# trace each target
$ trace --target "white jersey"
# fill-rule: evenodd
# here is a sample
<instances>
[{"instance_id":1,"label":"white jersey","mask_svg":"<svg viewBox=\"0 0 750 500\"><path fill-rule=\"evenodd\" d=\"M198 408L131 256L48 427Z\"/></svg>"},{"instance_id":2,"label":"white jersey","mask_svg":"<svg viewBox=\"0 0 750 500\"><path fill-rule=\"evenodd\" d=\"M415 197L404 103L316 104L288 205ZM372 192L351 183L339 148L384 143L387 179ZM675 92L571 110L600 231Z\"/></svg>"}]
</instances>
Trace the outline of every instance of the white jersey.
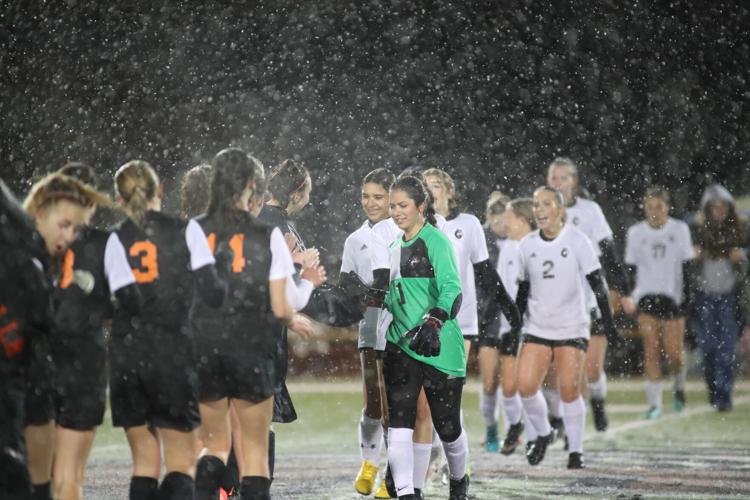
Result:
<instances>
[{"instance_id":1,"label":"white jersey","mask_svg":"<svg viewBox=\"0 0 750 500\"><path fill-rule=\"evenodd\" d=\"M461 332L466 336L477 335L479 330L475 276L473 265L489 259L488 251L485 236L480 222L474 215L459 213L456 217L446 220L445 225L440 228L448 237L452 244L456 254L462 289L462 301L460 309L457 315L457 319Z\"/></svg>"},{"instance_id":2,"label":"white jersey","mask_svg":"<svg viewBox=\"0 0 750 500\"><path fill-rule=\"evenodd\" d=\"M507 292L511 299L515 300L517 295L522 263L520 257L520 242L512 240L504 240L501 252L498 259L496 269ZM500 328L499 332L501 336L511 331L511 327L510 323L503 313L500 316Z\"/></svg>"},{"instance_id":3,"label":"white jersey","mask_svg":"<svg viewBox=\"0 0 750 500\"><path fill-rule=\"evenodd\" d=\"M626 244L625 257L626 264L638 267L635 286L633 292L633 298L636 302L646 295L664 295L673 299L677 305L682 304L683 279L682 265L686 261L690 260L695 256L689 229L686 223L669 217L664 226L658 229L652 228L645 220L628 228Z\"/></svg>"},{"instance_id":4,"label":"white jersey","mask_svg":"<svg viewBox=\"0 0 750 500\"><path fill-rule=\"evenodd\" d=\"M575 338L589 338L590 316L586 301L586 291L591 289L585 276L601 268L592 244L585 234L567 223L559 234L552 242L542 238L538 229L522 239L519 245L519 254L521 262L521 279L530 283L530 290L526 315L526 331L532 335L551 340L563 340Z\"/></svg>"},{"instance_id":5,"label":"white jersey","mask_svg":"<svg viewBox=\"0 0 750 500\"><path fill-rule=\"evenodd\" d=\"M341 273L355 272L365 284L370 285L373 280L371 250L375 248L373 241L374 236L370 224L366 221L363 225L347 237L344 244L341 269Z\"/></svg>"}]
</instances>

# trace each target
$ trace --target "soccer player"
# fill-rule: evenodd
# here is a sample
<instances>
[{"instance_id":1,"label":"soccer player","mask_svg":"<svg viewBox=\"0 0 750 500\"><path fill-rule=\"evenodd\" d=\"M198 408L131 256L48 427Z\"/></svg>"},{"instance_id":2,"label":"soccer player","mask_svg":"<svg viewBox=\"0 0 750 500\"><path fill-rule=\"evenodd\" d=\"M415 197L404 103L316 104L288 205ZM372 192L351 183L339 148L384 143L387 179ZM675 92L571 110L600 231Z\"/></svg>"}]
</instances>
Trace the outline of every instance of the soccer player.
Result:
<instances>
[{"instance_id":1,"label":"soccer player","mask_svg":"<svg viewBox=\"0 0 750 500\"><path fill-rule=\"evenodd\" d=\"M34 221L38 233L45 245L46 255L38 260L51 284L59 274L66 251L89 221L97 204L108 204L108 198L91 187L63 174L54 173L45 177L34 185L24 201L24 208ZM49 335L34 335L29 337L31 360L28 369L28 387L26 401L26 442L31 479L34 486L34 498L46 499L51 497L50 487L54 446L54 422L55 412L54 389L54 374ZM49 324L49 331L53 331L55 325Z\"/></svg>"},{"instance_id":2,"label":"soccer player","mask_svg":"<svg viewBox=\"0 0 750 500\"><path fill-rule=\"evenodd\" d=\"M197 379L193 346L190 334L189 314L195 288L207 304L217 307L222 303L227 286L216 275L215 262L204 233L194 220L187 221L161 214L162 187L152 167L144 161L133 160L120 167L115 174L117 199L130 216L115 230L125 249L143 300L142 312L135 316L120 307L115 310L110 346L110 397L113 425L124 428L133 458L133 474L130 485L130 499L193 499L196 441L195 429L200 424ZM163 444L166 475L158 486L161 467L161 444Z\"/></svg>"},{"instance_id":3,"label":"soccer player","mask_svg":"<svg viewBox=\"0 0 750 500\"><path fill-rule=\"evenodd\" d=\"M635 306L630 294L631 284L624 267L615 250L612 231L600 207L596 202L579 196L579 178L577 166L569 158L557 158L550 164L547 175L547 186L560 191L564 195L566 206L567 222L582 231L591 241L612 286L618 293L612 296L613 302L621 303L624 310L630 314L635 311ZM592 293L587 291L587 303L592 316L592 331L586 358L586 375L595 428L599 432L607 430L608 422L605 409L606 387L606 376L604 365L607 347L607 337L602 329L601 316L596 299ZM552 387L551 394L545 390L545 395L549 397L551 417L557 415L559 396Z\"/></svg>"},{"instance_id":4,"label":"soccer player","mask_svg":"<svg viewBox=\"0 0 750 500\"><path fill-rule=\"evenodd\" d=\"M363 380L364 405L358 428L358 436L362 463L354 484L355 490L362 495L369 495L374 491L383 434L383 407L385 396L385 389L383 384L382 357L385 347L385 338L378 336L377 322L379 309L369 306L364 318L360 321L358 331L358 342ZM345 240L342 258L341 274L355 273L362 282L368 285L372 284L373 278L371 252L374 248L372 230L373 225L390 217L389 208L389 190L396 178L388 169L378 168L368 173L362 181L361 194L361 205L367 220Z\"/></svg>"},{"instance_id":5,"label":"soccer player","mask_svg":"<svg viewBox=\"0 0 750 500\"><path fill-rule=\"evenodd\" d=\"M686 223L669 217L670 205L669 193L662 187L650 187L646 192L643 201L646 220L631 226L627 233L625 263L635 268L636 278L633 295L638 305L638 322L644 345L644 370L646 377L646 396L649 407L646 418L657 418L662 413L661 366L661 353L665 353L671 372L675 376L673 406L675 411L682 411L685 404L685 390L686 368L683 359L683 345L685 329L684 311L688 304L689 291L688 286L687 267L694 255L689 228Z\"/></svg>"},{"instance_id":6,"label":"soccer player","mask_svg":"<svg viewBox=\"0 0 750 500\"><path fill-rule=\"evenodd\" d=\"M560 192L545 186L534 191L534 216L539 229L524 237L519 244L521 268L517 300L521 312L528 314L517 364L518 387L529 425L538 435L527 451L527 461L534 466L542 461L553 434L547 417L548 409L540 388L551 363L555 360L565 426L569 444L568 469L583 469L583 437L586 408L580 392L585 354L590 333L590 317L586 302L586 283L595 293L607 331L614 333L614 327L607 290L600 272L600 264L590 240L580 231L566 222L564 198Z\"/></svg>"},{"instance_id":7,"label":"soccer player","mask_svg":"<svg viewBox=\"0 0 750 500\"><path fill-rule=\"evenodd\" d=\"M413 434L419 393L424 388L435 427L443 444L450 472L450 499L467 499L468 480L466 474L467 438L460 421L461 396L466 370L466 361L462 336L456 320L461 302L461 286L452 245L446 236L435 228L429 193L420 179L407 176L398 179L390 191L391 217L405 234L390 246L390 281L385 302L393 317L387 332L387 344L384 370L389 410L388 455L398 498L416 499L413 480L414 470Z\"/></svg>"},{"instance_id":8,"label":"soccer player","mask_svg":"<svg viewBox=\"0 0 750 500\"><path fill-rule=\"evenodd\" d=\"M52 352L56 370L56 418L55 455L53 473L55 498L61 500L77 500L81 498L85 466L93 441L96 427L103 422L106 392L106 349L102 323L112 316L111 296L115 295L118 305L137 315L140 308L140 296L122 244L116 234L86 226L65 254L55 298L56 309L54 314L56 332L52 344ZM64 166L59 172L92 186L96 186L93 168L74 162Z\"/></svg>"}]
</instances>

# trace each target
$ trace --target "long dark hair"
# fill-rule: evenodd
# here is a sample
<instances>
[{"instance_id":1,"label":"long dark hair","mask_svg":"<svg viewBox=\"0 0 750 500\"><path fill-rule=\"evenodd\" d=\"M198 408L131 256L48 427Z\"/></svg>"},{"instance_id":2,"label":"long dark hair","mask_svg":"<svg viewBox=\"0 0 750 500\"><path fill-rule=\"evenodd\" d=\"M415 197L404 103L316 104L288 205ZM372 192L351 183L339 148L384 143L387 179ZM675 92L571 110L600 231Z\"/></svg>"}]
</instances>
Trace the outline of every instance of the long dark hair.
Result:
<instances>
[{"instance_id":1,"label":"long dark hair","mask_svg":"<svg viewBox=\"0 0 750 500\"><path fill-rule=\"evenodd\" d=\"M180 187L180 203L181 213L183 217L190 218L196 217L206 212L210 199L210 190L213 173L212 166L205 164L201 164L190 169L183 175Z\"/></svg>"},{"instance_id":2,"label":"long dark hair","mask_svg":"<svg viewBox=\"0 0 750 500\"><path fill-rule=\"evenodd\" d=\"M418 208L422 203L426 204L424 215L426 221L436 227L435 208L434 210L433 201L431 196L423 181L417 177L407 176L401 176L395 181L390 190L393 191L399 190L405 192L409 198L413 200Z\"/></svg>"},{"instance_id":3,"label":"long dark hair","mask_svg":"<svg viewBox=\"0 0 750 500\"><path fill-rule=\"evenodd\" d=\"M211 163L213 172L213 176L211 184L211 194L207 213L216 219L220 234L230 229L232 222L237 219L239 210L236 206L249 181L253 181L257 170L262 169L262 164L254 157L237 148L227 148L216 154Z\"/></svg>"},{"instance_id":4,"label":"long dark hair","mask_svg":"<svg viewBox=\"0 0 750 500\"><path fill-rule=\"evenodd\" d=\"M268 192L280 205L285 210L288 208L292 195L303 188L309 175L308 170L301 164L292 159L286 159L272 169L267 178L267 188Z\"/></svg>"}]
</instances>

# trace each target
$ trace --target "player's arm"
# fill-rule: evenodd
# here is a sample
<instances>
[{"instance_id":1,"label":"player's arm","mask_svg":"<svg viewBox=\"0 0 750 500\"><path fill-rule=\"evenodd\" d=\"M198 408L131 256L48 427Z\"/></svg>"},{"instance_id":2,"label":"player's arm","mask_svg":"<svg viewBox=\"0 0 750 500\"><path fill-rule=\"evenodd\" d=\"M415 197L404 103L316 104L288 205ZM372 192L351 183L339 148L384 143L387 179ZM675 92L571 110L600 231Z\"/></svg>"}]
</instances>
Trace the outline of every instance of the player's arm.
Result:
<instances>
[{"instance_id":1,"label":"player's arm","mask_svg":"<svg viewBox=\"0 0 750 500\"><path fill-rule=\"evenodd\" d=\"M497 314L499 308L511 324L511 328L515 331L521 329L521 317L515 303L508 293L502 282L502 281L495 268L491 265L489 260L485 260L474 265L475 278L479 288L490 298L486 310L482 312L481 322L486 323L492 320Z\"/></svg>"},{"instance_id":2,"label":"player's arm","mask_svg":"<svg viewBox=\"0 0 750 500\"><path fill-rule=\"evenodd\" d=\"M223 302L227 289L227 285L219 276L215 267L216 262L208 244L205 234L196 221L190 220L186 228L185 235L186 241L190 254L190 268L194 277L198 292L205 303L211 307L218 308Z\"/></svg>"},{"instance_id":3,"label":"player's arm","mask_svg":"<svg viewBox=\"0 0 750 500\"><path fill-rule=\"evenodd\" d=\"M617 254L613 240L609 238L600 241L598 245L601 252L601 259L602 265L610 282L615 289L619 291L621 295L629 297L632 292L632 283L625 266Z\"/></svg>"},{"instance_id":4,"label":"player's arm","mask_svg":"<svg viewBox=\"0 0 750 500\"><path fill-rule=\"evenodd\" d=\"M127 259L126 252L116 232L112 232L109 236L105 245L104 262L104 269L109 289L114 295L119 305L129 314L135 316L141 313L141 295L131 268Z\"/></svg>"},{"instance_id":5,"label":"player's arm","mask_svg":"<svg viewBox=\"0 0 750 500\"><path fill-rule=\"evenodd\" d=\"M602 319L607 337L610 342L618 337L609 300L609 294L603 277L600 270L596 269L585 276L596 298L597 303L602 315Z\"/></svg>"},{"instance_id":6,"label":"player's arm","mask_svg":"<svg viewBox=\"0 0 750 500\"><path fill-rule=\"evenodd\" d=\"M530 283L527 279L522 281L519 281L519 285L515 301L517 309L521 317L525 315L528 305L528 301L530 293Z\"/></svg>"}]
</instances>

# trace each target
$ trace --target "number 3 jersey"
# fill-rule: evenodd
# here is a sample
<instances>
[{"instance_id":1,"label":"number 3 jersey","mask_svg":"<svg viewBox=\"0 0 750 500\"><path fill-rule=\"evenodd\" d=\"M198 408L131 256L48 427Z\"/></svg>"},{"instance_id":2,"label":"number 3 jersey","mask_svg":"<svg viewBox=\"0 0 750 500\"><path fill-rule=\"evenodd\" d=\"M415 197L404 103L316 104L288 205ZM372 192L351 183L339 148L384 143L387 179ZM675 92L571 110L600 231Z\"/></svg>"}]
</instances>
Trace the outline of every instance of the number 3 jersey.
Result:
<instances>
[{"instance_id":1,"label":"number 3 jersey","mask_svg":"<svg viewBox=\"0 0 750 500\"><path fill-rule=\"evenodd\" d=\"M683 283L684 278L682 266L684 262L693 259L694 253L689 228L686 223L672 218L668 218L666 224L660 228L653 228L645 220L628 228L626 244L625 259L626 264L637 267L636 283L632 295L636 303L645 295L661 295L671 297L678 305L682 303Z\"/></svg>"},{"instance_id":2,"label":"number 3 jersey","mask_svg":"<svg viewBox=\"0 0 750 500\"><path fill-rule=\"evenodd\" d=\"M385 303L393 317L387 332L387 341L397 345L410 356L451 376L464 377L466 372L466 360L462 335L456 319L461 300L461 284L453 248L447 236L430 224L426 224L410 242L399 238L390 245L390 281ZM440 308L451 318L445 322L440 332L441 349L439 357L425 357L418 355L409 348L410 338L403 338L406 333L423 322L424 315L434 308Z\"/></svg>"},{"instance_id":3,"label":"number 3 jersey","mask_svg":"<svg viewBox=\"0 0 750 500\"><path fill-rule=\"evenodd\" d=\"M527 333L539 337L552 340L560 340L589 337L590 316L587 306L587 292L590 288L585 276L600 269L599 259L588 237L581 231L565 223L559 235L553 240L544 239L538 229L522 239L519 245L519 253L521 268L519 279L530 283L530 289L525 324Z\"/></svg>"}]
</instances>

